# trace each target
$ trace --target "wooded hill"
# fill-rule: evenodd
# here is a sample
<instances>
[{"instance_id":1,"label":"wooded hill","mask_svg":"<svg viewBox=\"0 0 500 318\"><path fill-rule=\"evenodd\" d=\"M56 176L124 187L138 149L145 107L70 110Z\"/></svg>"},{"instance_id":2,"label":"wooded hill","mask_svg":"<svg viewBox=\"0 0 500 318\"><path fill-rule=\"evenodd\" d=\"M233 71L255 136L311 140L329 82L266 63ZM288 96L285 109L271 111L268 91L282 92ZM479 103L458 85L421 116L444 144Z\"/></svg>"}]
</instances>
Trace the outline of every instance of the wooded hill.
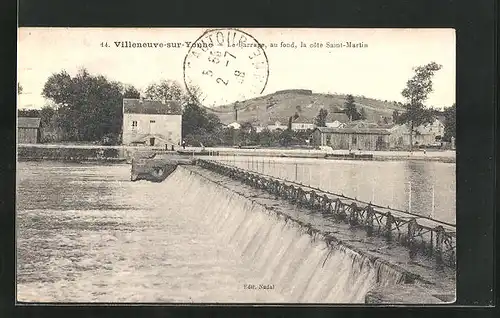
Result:
<instances>
[{"instance_id":1,"label":"wooded hill","mask_svg":"<svg viewBox=\"0 0 500 318\"><path fill-rule=\"evenodd\" d=\"M288 123L288 118L296 113L299 115L297 122L313 122L318 113L321 108L325 108L328 112L327 122L336 120L343 121L346 117L343 112L346 95L334 94L325 94L313 93L309 90L286 90L243 101L237 102L236 107L238 110L238 122L251 122L255 125L265 125L279 121L283 124ZM402 111L401 104L389 101L383 101L362 96L354 96L355 104L358 111L364 110L367 120L373 122L378 122L383 116L391 118L394 110ZM223 123L228 124L235 121L235 113L234 109L235 105L231 104L217 107L212 110L221 120Z\"/></svg>"}]
</instances>

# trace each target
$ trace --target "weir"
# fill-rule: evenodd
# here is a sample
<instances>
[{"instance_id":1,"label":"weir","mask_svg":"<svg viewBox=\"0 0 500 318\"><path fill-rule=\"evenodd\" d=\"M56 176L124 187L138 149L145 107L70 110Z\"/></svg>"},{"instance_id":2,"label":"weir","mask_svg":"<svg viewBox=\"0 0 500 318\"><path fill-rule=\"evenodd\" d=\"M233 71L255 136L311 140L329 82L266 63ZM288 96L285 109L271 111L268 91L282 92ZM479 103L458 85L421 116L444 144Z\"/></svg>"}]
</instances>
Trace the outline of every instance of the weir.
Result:
<instances>
[{"instance_id":1,"label":"weir","mask_svg":"<svg viewBox=\"0 0 500 318\"><path fill-rule=\"evenodd\" d=\"M456 229L455 225L399 210L386 208L322 190L290 181L285 181L275 177L239 168L218 162L206 160L197 160L196 163L202 167L227 176L259 189L263 189L278 198L284 199L301 207L319 211L332 216L336 219L357 227L364 228L369 235L382 235L389 240L396 239L399 243L408 248L410 255L421 252L434 257L438 266L445 265L456 267Z\"/></svg>"},{"instance_id":2,"label":"weir","mask_svg":"<svg viewBox=\"0 0 500 318\"><path fill-rule=\"evenodd\" d=\"M257 282L249 282L251 286L268 285L287 302L340 303L440 303L454 300L455 283L454 260L451 253L445 250L448 245L452 226L445 225L429 226L433 220L402 214L398 211L387 211L382 208L300 185L215 162L198 159L172 169L166 177L166 182L182 189L185 195L182 199L199 202L199 214L229 246L238 251L246 261L262 278ZM155 164L143 165L143 174L156 166L162 166L161 161ZM432 265L437 260L439 266Z\"/></svg>"}]
</instances>

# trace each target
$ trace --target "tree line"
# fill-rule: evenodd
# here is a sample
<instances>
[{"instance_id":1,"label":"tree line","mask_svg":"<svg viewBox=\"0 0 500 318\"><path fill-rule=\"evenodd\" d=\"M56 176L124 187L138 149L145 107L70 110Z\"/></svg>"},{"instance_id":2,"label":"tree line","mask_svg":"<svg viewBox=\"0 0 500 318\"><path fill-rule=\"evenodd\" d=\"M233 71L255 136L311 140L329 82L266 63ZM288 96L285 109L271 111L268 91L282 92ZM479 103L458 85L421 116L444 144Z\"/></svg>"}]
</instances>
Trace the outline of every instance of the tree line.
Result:
<instances>
[{"instance_id":1,"label":"tree line","mask_svg":"<svg viewBox=\"0 0 500 318\"><path fill-rule=\"evenodd\" d=\"M216 145L249 145L258 144L266 146L286 146L306 143L313 131L293 131L290 126L284 130L271 131L267 129L257 132L251 123L243 123L241 129L235 130L222 124L217 115L200 106L197 102L198 88L190 87L190 95L178 82L166 80L151 84L146 88L143 94L133 86L110 80L101 75L92 75L85 69L81 69L73 78L65 71L53 74L46 81L41 94L52 103L39 110L19 110L19 116L40 117L44 130L44 141L53 142L57 141L94 142L106 139L115 144L120 143L123 116L122 109L123 98L145 98L162 101L173 100L179 101L183 105L182 128L182 137L188 144L209 146ZM432 91L432 77L442 66L432 62L426 65L415 68L415 75L407 82L402 94L407 101L401 105L403 109L401 113L394 111L392 120L398 124L407 124L412 132L410 139L414 135L416 127L433 121L437 112L425 106L424 102ZM357 109L353 95L346 95L343 111L351 121L367 119L363 108ZM447 141L456 136L455 113L455 104L442 112L445 118L445 134L443 139ZM314 120L315 126L322 127L326 126L328 110L321 108ZM22 93L22 86L18 83L18 93Z\"/></svg>"}]
</instances>

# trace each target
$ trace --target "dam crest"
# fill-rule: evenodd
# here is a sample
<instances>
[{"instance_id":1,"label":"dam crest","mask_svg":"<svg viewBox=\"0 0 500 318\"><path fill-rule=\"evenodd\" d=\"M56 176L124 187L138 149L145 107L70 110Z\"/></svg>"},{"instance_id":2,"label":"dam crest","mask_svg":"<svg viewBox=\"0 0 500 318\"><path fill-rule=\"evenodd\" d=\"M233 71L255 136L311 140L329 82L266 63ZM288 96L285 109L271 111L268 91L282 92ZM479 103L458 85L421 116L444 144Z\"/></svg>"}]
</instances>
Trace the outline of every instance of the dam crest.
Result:
<instances>
[{"instance_id":1,"label":"dam crest","mask_svg":"<svg viewBox=\"0 0 500 318\"><path fill-rule=\"evenodd\" d=\"M302 207L290 204L269 193L197 165L178 165L163 181L183 195L182 200L199 202L199 214L207 226L213 228L222 241L241 256L261 280L247 283L252 288L270 288L286 302L299 303L401 303L418 302L425 298L425 303L440 303L454 298L454 292L451 287L455 272L446 267L440 271L429 270L406 257L392 259L394 255L407 254L407 250L397 244L388 244L379 238L368 236L360 231L353 231L348 225L325 221L323 213L309 213ZM394 292L394 287L396 291L410 289L403 297L386 296Z\"/></svg>"}]
</instances>

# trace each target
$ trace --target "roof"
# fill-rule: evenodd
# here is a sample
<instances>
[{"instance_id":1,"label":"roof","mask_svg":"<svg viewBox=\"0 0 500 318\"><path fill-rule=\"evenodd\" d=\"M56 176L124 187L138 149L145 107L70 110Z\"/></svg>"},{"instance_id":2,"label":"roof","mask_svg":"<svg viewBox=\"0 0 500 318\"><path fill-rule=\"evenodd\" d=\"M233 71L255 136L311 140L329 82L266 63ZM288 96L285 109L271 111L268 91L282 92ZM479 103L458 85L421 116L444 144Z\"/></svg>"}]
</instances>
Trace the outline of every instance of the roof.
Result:
<instances>
[{"instance_id":1,"label":"roof","mask_svg":"<svg viewBox=\"0 0 500 318\"><path fill-rule=\"evenodd\" d=\"M40 118L30 117L18 117L18 128L39 128L40 126Z\"/></svg>"},{"instance_id":2,"label":"roof","mask_svg":"<svg viewBox=\"0 0 500 318\"><path fill-rule=\"evenodd\" d=\"M346 123L345 126L347 128L381 128L379 124L372 122L371 122L364 120L356 120L358 121L354 121Z\"/></svg>"},{"instance_id":3,"label":"roof","mask_svg":"<svg viewBox=\"0 0 500 318\"><path fill-rule=\"evenodd\" d=\"M176 101L167 101L165 104L159 101L144 99L123 99L123 113L148 114L154 114L177 115L182 115L182 109L180 103Z\"/></svg>"},{"instance_id":4,"label":"roof","mask_svg":"<svg viewBox=\"0 0 500 318\"><path fill-rule=\"evenodd\" d=\"M316 130L318 130L322 133L328 133L349 134L368 134L389 135L390 133L386 129L378 128L339 128L321 127L317 127Z\"/></svg>"},{"instance_id":5,"label":"roof","mask_svg":"<svg viewBox=\"0 0 500 318\"><path fill-rule=\"evenodd\" d=\"M315 125L314 123L302 121L298 121L294 122L292 120L292 125Z\"/></svg>"}]
</instances>

